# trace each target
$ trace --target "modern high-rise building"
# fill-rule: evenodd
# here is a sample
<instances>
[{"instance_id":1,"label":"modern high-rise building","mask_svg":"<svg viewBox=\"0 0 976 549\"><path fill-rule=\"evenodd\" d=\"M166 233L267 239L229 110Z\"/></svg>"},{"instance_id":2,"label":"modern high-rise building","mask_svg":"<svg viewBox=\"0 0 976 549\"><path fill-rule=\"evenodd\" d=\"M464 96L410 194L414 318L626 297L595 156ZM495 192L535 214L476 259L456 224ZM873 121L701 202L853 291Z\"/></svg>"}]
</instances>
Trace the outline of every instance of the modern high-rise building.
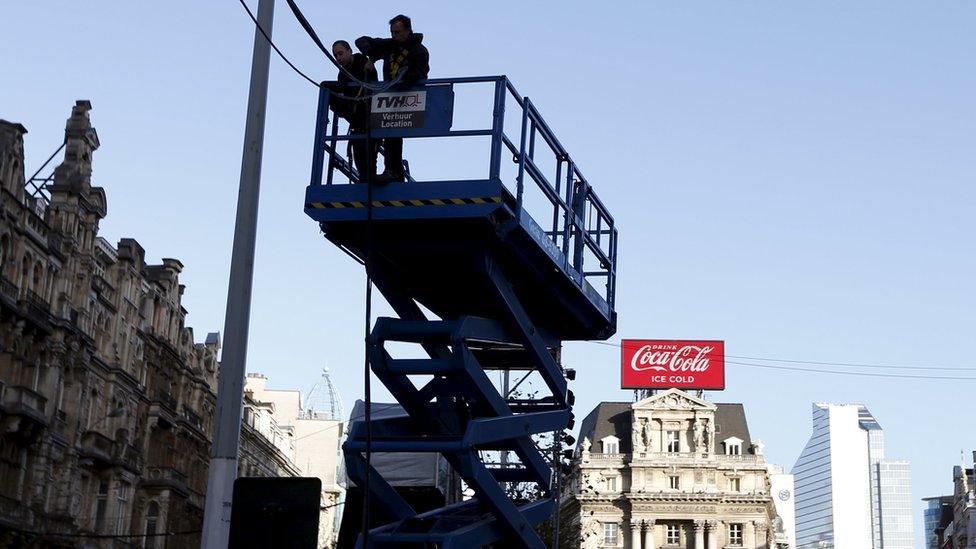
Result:
<instances>
[{"instance_id":1,"label":"modern high-rise building","mask_svg":"<svg viewBox=\"0 0 976 549\"><path fill-rule=\"evenodd\" d=\"M922 498L927 504L926 508L923 512L924 535L925 549L942 549L944 540L944 534L946 527L954 520L954 497L951 495Z\"/></svg>"},{"instance_id":2,"label":"modern high-rise building","mask_svg":"<svg viewBox=\"0 0 976 549\"><path fill-rule=\"evenodd\" d=\"M795 479L797 548L833 547L839 549L910 549L914 545L910 490L910 464L906 461L888 460L885 456L885 441L882 427L865 406L857 404L841 405L816 402L813 406L813 433L792 470Z\"/></svg>"}]
</instances>

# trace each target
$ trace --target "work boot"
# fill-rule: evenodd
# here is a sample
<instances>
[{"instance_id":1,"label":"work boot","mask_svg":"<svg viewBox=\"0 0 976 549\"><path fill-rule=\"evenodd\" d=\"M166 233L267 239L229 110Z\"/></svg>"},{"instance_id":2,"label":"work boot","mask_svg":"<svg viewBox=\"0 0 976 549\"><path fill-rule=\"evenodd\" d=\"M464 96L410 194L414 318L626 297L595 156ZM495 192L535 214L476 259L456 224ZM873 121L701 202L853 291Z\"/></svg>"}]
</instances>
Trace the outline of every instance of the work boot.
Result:
<instances>
[{"instance_id":1,"label":"work boot","mask_svg":"<svg viewBox=\"0 0 976 549\"><path fill-rule=\"evenodd\" d=\"M405 179L405 174L401 172L399 173L394 173L386 169L382 174L378 174L374 180L377 184L387 184L393 182L403 182Z\"/></svg>"}]
</instances>

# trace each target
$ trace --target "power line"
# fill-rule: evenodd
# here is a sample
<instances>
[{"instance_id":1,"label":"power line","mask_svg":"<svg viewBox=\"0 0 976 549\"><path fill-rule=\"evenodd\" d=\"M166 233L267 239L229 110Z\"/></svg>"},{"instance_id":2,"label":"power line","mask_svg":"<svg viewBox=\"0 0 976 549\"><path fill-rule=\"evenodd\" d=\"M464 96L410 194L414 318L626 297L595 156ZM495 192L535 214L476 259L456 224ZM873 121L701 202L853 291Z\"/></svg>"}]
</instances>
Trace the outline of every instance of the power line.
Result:
<instances>
[{"instance_id":1,"label":"power line","mask_svg":"<svg viewBox=\"0 0 976 549\"><path fill-rule=\"evenodd\" d=\"M319 88L320 84L311 78L290 61L278 47L266 32L257 20L255 16L246 3L245 0L238 0L251 19L256 27L269 43L271 47L284 62L294 71L310 83L317 88Z\"/></svg>"},{"instance_id":2,"label":"power line","mask_svg":"<svg viewBox=\"0 0 976 549\"><path fill-rule=\"evenodd\" d=\"M883 369L928 370L961 371L976 371L976 367L921 366L888 365L880 364L837 362L816 361L810 360L784 359L748 356L728 355L724 356L731 358L772 362L848 367ZM623 344L619 342L610 342L589 340L585 342L618 348L624 348Z\"/></svg>"},{"instance_id":3,"label":"power line","mask_svg":"<svg viewBox=\"0 0 976 549\"><path fill-rule=\"evenodd\" d=\"M887 374L868 372L858 372L805 368L786 366L780 366L759 364L730 361L726 361L726 363L742 366L770 369L806 372L824 374L846 375L855 376L889 378L914 379L939 380L965 380L976 381L976 377L940 376L903 374Z\"/></svg>"},{"instance_id":4,"label":"power line","mask_svg":"<svg viewBox=\"0 0 976 549\"><path fill-rule=\"evenodd\" d=\"M329 60L334 65L342 72L346 73L352 81L371 92L364 95L351 96L334 91L330 92L332 96L352 101L363 101L369 99L375 94L387 91L400 82L403 75L402 71L394 80L381 86L374 83L362 82L335 60L334 56L324 46L298 7L290 0L287 2L303 28ZM258 30L262 34L279 57L294 71L304 79L317 88L322 86L296 66L278 47L257 20L255 16L244 0L238 0Z\"/></svg>"}]
</instances>

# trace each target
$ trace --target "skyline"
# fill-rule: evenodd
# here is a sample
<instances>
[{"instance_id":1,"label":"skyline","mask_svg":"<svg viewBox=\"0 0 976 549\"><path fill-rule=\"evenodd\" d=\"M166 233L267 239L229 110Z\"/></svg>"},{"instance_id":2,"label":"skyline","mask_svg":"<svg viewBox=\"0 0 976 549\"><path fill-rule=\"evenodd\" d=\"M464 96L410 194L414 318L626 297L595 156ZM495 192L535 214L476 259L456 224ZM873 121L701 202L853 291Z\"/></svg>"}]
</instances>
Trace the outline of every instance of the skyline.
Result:
<instances>
[{"instance_id":1,"label":"skyline","mask_svg":"<svg viewBox=\"0 0 976 549\"><path fill-rule=\"evenodd\" d=\"M527 18L509 21L489 7L422 6L409 13L431 49L433 76L506 73L539 107L619 222L622 237L619 296L620 331L613 337L725 339L728 355L910 366L972 367L964 348L972 333L974 262L971 153L975 135L973 37L965 32L972 5L938 12L903 3L859 6L830 3L817 7L736 6L697 11L685 7L635 6L630 18L587 7L549 15L539 6L522 6ZM221 330L253 27L237 3L176 3L170 11L57 3L0 7L7 21L46 20L47 39L32 39L27 25L14 25L0 69L19 85L0 88L0 118L27 125L27 172L31 172L56 148L72 101L90 98L102 146L95 156L93 181L107 190L109 214L102 231L113 245L121 236L135 236L151 258L178 257L186 266L188 322L198 334ZM300 208L310 157L314 91L273 58L248 371L269 374L276 386L312 387L322 366L330 365L347 403L361 396L362 271L345 256L326 246ZM790 468L803 447L811 401L858 402L871 407L888 433L889 451L912 461L916 540L920 539L922 498L947 493L959 450L972 447L973 432L945 402L967 402L973 382L849 377L762 369L730 363L726 392L706 394L715 402L742 402L770 460ZM603 400L630 399L616 384L619 351L605 345L568 343L565 364L577 368L577 411ZM346 30L324 8L303 6L325 39L380 33L397 4L381 3L360 14L341 14ZM280 5L276 14L275 41L297 64L324 78L333 74ZM601 74L633 76L634 84L593 88L560 84L582 68ZM574 35L569 55L562 55L560 27L587 20L590 33ZM149 203L161 212L181 212L173 221L145 212ZM505 24L512 35L500 42L490 29ZM410 165L430 165L436 157L425 153ZM645 57L615 55L612 44ZM79 24L87 48L76 54ZM550 21L553 28L539 29L532 19ZM536 58L519 57L533 47ZM628 100L639 89L640 103Z\"/></svg>"}]
</instances>

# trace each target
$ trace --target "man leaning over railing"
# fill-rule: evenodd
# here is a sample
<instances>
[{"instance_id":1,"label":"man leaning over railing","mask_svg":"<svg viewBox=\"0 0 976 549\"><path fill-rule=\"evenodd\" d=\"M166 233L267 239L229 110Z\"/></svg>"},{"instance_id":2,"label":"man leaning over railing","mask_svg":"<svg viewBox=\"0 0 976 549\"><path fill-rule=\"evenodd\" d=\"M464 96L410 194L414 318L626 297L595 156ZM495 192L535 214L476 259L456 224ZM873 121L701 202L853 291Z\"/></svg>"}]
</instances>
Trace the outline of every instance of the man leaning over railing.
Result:
<instances>
[{"instance_id":1,"label":"man leaning over railing","mask_svg":"<svg viewBox=\"0 0 976 549\"><path fill-rule=\"evenodd\" d=\"M423 34L413 32L411 18L401 14L389 20L391 39L364 37L357 38L355 44L371 61L384 60L384 81L391 82L398 81L396 87L407 88L428 77L429 69L429 53L426 47L422 45ZM402 154L403 144L402 138L385 138L384 143L385 170L377 179L378 184L396 181L403 181L405 177Z\"/></svg>"},{"instance_id":2,"label":"man leaning over railing","mask_svg":"<svg viewBox=\"0 0 976 549\"><path fill-rule=\"evenodd\" d=\"M372 62L365 55L358 53L354 54L348 42L344 40L337 40L332 46L333 55L344 70L340 70L337 78L339 86L329 86L330 90L338 94L330 99L329 108L337 115L349 122L350 132L354 134L364 134L368 126L368 103L363 99L368 91L362 86L352 87L353 77L361 82L376 82L377 74ZM365 139L350 141L356 167L359 173L359 183L375 179L378 144L370 142L368 148Z\"/></svg>"}]
</instances>

